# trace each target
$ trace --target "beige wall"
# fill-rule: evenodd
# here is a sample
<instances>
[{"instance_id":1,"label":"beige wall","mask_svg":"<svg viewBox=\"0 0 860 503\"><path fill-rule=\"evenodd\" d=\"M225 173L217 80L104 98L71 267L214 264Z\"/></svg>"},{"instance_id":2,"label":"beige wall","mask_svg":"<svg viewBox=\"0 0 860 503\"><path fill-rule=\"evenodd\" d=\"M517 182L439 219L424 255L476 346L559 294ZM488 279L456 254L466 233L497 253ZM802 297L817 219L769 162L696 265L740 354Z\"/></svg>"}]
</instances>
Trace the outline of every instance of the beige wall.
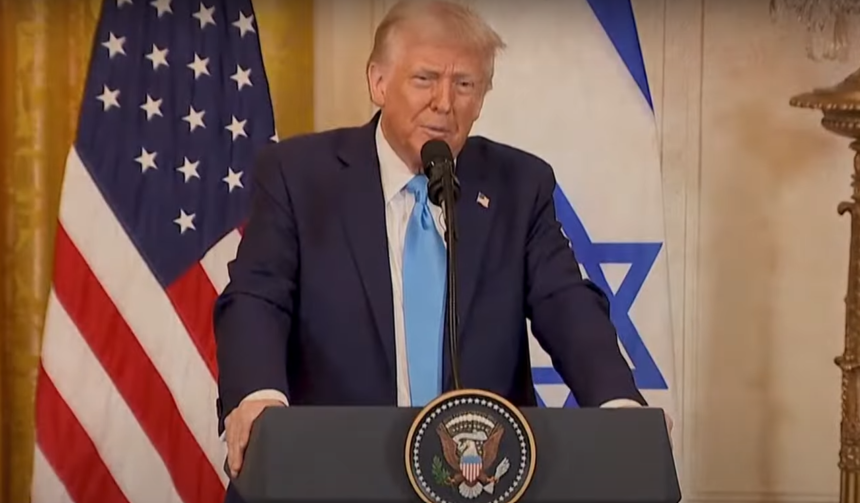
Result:
<instances>
[{"instance_id":1,"label":"beige wall","mask_svg":"<svg viewBox=\"0 0 860 503\"><path fill-rule=\"evenodd\" d=\"M816 63L805 59L803 28L789 21L774 25L769 18L768 0L634 0L661 134L672 299L681 394L681 467L686 500L715 502L776 501L803 502L836 501L838 486L839 373L832 360L842 349L844 291L847 267L848 219L836 216L836 204L849 196L851 155L846 142L822 130L817 113L788 107L790 95L841 80L860 65L860 50L845 63ZM364 67L374 25L384 11L386 0L317 0L316 122L318 129L365 122L372 112L364 82Z\"/></svg>"}]
</instances>

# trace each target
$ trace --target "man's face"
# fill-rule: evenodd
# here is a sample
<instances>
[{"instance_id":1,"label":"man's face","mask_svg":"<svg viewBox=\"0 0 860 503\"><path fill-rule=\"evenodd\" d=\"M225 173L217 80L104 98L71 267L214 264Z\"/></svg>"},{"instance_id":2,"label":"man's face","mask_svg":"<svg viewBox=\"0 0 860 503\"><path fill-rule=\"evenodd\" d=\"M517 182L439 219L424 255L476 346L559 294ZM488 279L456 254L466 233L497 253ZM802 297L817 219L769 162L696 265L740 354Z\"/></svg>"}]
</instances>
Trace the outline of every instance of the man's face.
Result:
<instances>
[{"instance_id":1,"label":"man's face","mask_svg":"<svg viewBox=\"0 0 860 503\"><path fill-rule=\"evenodd\" d=\"M461 44L445 43L412 33L400 32L385 62L371 65L368 72L369 84L374 103L382 109L382 128L389 143L411 168L418 169L421 165L419 152L426 141L440 138L448 143L455 157L459 154L481 110L487 86L484 63L479 53Z\"/></svg>"}]
</instances>

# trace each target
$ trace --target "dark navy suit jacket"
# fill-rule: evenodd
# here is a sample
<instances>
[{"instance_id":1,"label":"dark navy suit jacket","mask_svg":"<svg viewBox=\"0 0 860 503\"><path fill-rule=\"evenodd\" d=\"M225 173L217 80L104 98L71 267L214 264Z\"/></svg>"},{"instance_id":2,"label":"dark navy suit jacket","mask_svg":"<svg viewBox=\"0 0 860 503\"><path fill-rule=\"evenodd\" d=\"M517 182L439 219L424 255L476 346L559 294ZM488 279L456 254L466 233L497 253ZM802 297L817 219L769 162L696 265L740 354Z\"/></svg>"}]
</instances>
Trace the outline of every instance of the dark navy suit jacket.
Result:
<instances>
[{"instance_id":1,"label":"dark navy suit jacket","mask_svg":"<svg viewBox=\"0 0 860 503\"><path fill-rule=\"evenodd\" d=\"M217 301L214 317L219 373L219 423L249 393L262 389L280 389L293 405L397 405L393 306L383 196L375 139L377 116L367 125L290 138L264 150L255 169L251 213L235 260L229 265L230 283ZM459 229L458 254L459 350L461 387L491 390L519 406L535 406L535 392L531 378L526 321L530 318L532 331L581 406L597 406L611 399L626 398L645 404L618 346L605 295L584 277L556 218L553 197L556 182L551 167L536 156L480 137L470 137L457 160L456 174L462 187L456 209ZM450 361L445 354L445 389L451 386ZM477 202L479 192L489 199L487 208Z\"/></svg>"}]
</instances>

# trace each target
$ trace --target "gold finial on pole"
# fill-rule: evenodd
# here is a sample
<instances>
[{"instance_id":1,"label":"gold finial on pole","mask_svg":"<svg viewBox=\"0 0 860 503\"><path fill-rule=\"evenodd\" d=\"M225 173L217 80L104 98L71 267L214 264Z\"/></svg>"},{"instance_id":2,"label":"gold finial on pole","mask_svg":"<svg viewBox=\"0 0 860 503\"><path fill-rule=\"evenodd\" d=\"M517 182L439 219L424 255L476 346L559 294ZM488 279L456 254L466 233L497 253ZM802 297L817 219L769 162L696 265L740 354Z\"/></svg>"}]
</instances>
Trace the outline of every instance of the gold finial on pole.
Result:
<instances>
[{"instance_id":1,"label":"gold finial on pole","mask_svg":"<svg viewBox=\"0 0 860 503\"><path fill-rule=\"evenodd\" d=\"M821 110L823 114L821 123L824 128L836 134L853 139L849 146L854 152L852 186L853 190L851 200L838 204L838 214L850 213L851 221L847 295L845 299L846 309L844 351L842 355L835 358L835 363L842 371L840 446L838 466L840 470L840 503L860 503L860 340L860 69L835 86L818 89L792 97L790 101L791 106Z\"/></svg>"}]
</instances>

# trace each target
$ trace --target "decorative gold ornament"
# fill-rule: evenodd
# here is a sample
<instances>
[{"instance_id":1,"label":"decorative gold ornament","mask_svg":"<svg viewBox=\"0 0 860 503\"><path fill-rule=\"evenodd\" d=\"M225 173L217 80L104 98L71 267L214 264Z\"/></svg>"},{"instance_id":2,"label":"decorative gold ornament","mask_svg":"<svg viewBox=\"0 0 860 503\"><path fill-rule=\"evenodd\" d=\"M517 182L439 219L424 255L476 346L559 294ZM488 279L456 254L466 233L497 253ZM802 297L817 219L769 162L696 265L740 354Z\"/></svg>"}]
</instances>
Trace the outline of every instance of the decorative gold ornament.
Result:
<instances>
[{"instance_id":1,"label":"decorative gold ornament","mask_svg":"<svg viewBox=\"0 0 860 503\"><path fill-rule=\"evenodd\" d=\"M813 60L833 60L846 61L848 54L849 42L849 18L860 13L860 0L770 0L770 11L772 19L776 20L785 14L793 15L797 21L805 25L807 32L806 52L808 57Z\"/></svg>"},{"instance_id":2,"label":"decorative gold ornament","mask_svg":"<svg viewBox=\"0 0 860 503\"><path fill-rule=\"evenodd\" d=\"M847 295L845 299L846 309L844 352L834 360L842 372L841 395L841 416L839 465L840 473L840 503L860 503L860 409L860 329L860 69L836 85L828 88L821 88L795 96L790 101L791 106L820 110L824 113L821 122L824 128L834 133L851 139L850 148L855 151L851 201L842 202L838 206L839 215L847 213L851 216L849 262Z\"/></svg>"}]
</instances>

